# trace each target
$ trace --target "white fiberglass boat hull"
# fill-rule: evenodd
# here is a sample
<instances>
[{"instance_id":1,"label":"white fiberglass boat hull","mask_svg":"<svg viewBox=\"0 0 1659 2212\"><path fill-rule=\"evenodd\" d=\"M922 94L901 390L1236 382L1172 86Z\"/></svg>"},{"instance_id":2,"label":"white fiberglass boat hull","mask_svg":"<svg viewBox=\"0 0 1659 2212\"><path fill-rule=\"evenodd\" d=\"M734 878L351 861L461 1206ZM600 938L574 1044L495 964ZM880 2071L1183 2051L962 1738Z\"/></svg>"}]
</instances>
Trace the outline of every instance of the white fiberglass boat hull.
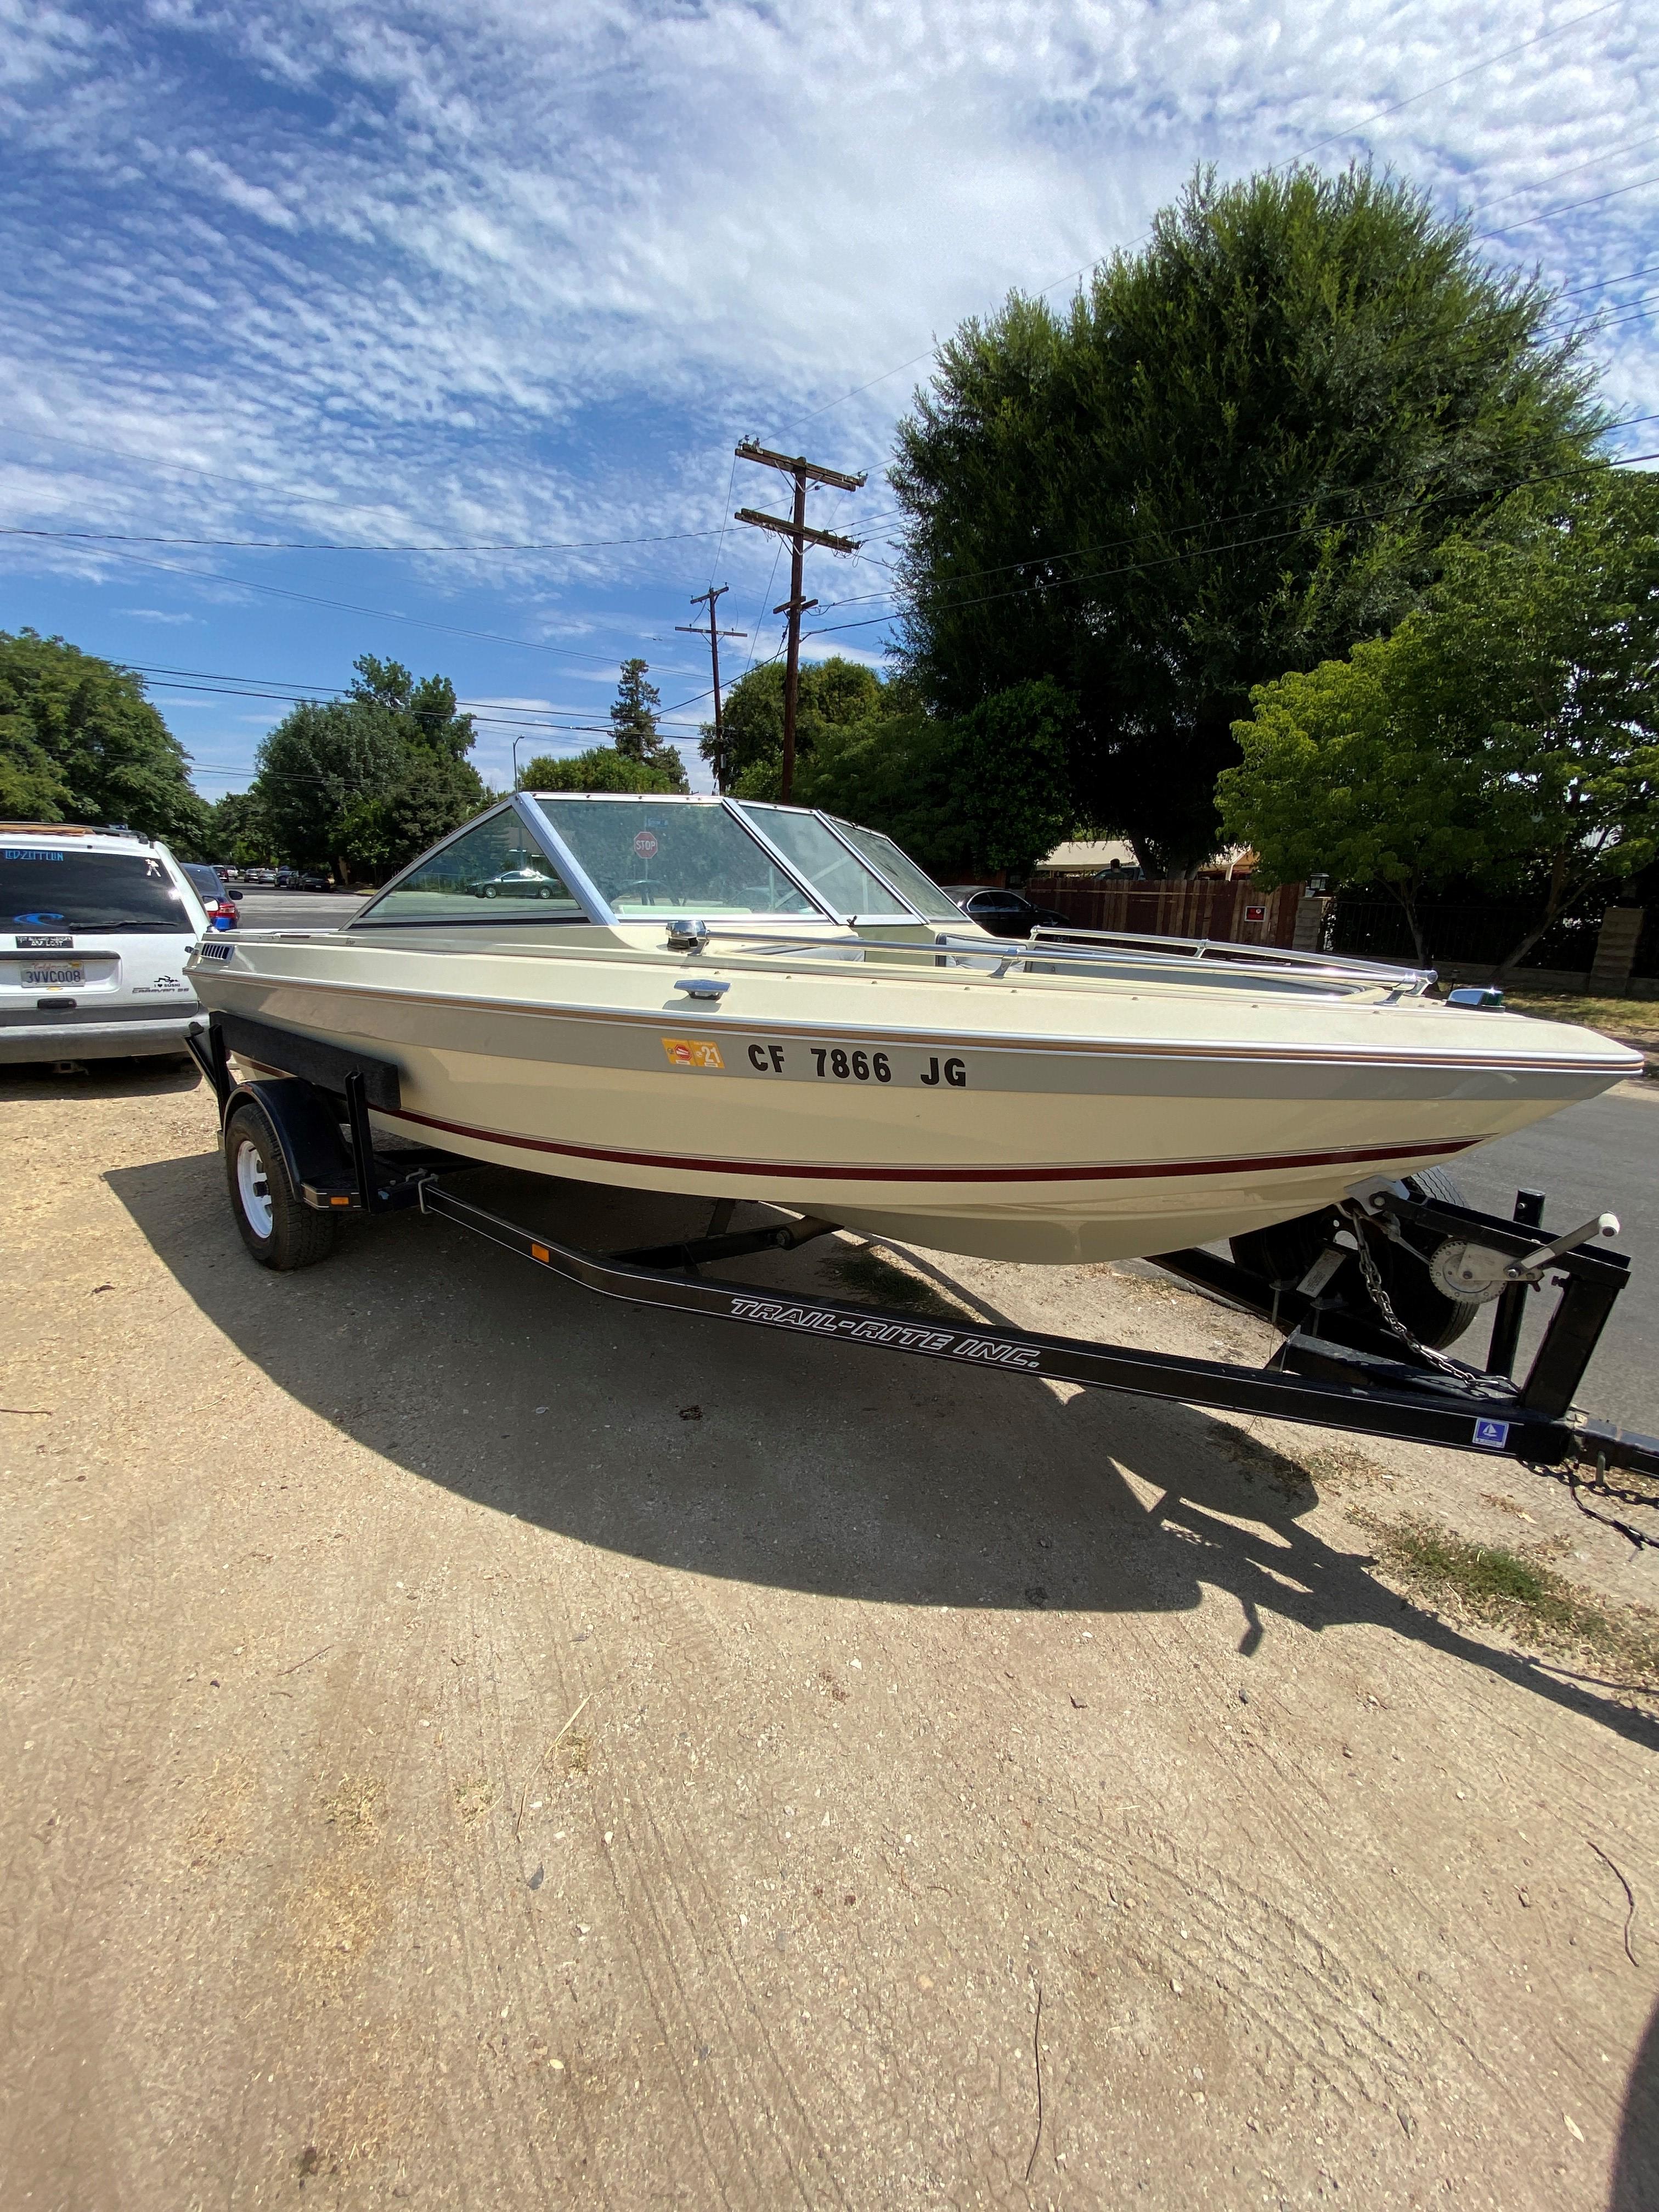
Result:
<instances>
[{"instance_id":1,"label":"white fiberglass boat hull","mask_svg":"<svg viewBox=\"0 0 1659 2212\"><path fill-rule=\"evenodd\" d=\"M690 960L597 931L424 945L391 933L235 939L191 969L204 1004L393 1061L400 1072L402 1110L376 1116L390 1129L483 1161L552 1175L712 1199L750 1197L937 1249L1026 1261L1074 1263L1145 1255L1236 1234L1328 1206L1359 1182L1448 1161L1640 1071L1639 1057L1589 1031L1419 1000L1292 1000L1194 979L1162 986L963 970L754 951ZM710 974L727 986L717 1000L687 1000L675 986Z\"/></svg>"}]
</instances>

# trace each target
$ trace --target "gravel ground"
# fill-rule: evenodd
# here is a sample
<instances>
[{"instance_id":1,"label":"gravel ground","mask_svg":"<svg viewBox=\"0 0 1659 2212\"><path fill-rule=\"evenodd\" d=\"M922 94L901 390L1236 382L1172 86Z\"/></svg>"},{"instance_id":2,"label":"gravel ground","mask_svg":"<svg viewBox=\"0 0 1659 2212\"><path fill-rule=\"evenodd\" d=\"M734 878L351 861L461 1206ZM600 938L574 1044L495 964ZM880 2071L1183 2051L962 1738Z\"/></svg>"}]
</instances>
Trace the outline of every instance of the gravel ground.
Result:
<instances>
[{"instance_id":1,"label":"gravel ground","mask_svg":"<svg viewBox=\"0 0 1659 2212\"><path fill-rule=\"evenodd\" d=\"M103 1073L0 1082L0 1459L5 1492L0 1875L0 2205L60 2212L293 2205L471 2207L1413 2206L1632 2212L1659 2203L1659 1854L1653 1717L1583 1666L1549 1665L1396 1590L1375 1564L1378 1526L1431 1513L1483 1541L1520 1541L1611 1603L1654 1595L1654 1579L1522 1472L629 1310L544 1279L430 1221L349 1224L327 1266L279 1279L246 1259L228 1216L208 1096L185 1075ZM1129 1341L1260 1358L1250 1325L1133 1269L1018 1271L924 1257L970 1306ZM611 1244L690 1225L659 1203L480 1173L482 1201ZM822 1287L847 1244L744 1265L757 1278Z\"/></svg>"}]
</instances>

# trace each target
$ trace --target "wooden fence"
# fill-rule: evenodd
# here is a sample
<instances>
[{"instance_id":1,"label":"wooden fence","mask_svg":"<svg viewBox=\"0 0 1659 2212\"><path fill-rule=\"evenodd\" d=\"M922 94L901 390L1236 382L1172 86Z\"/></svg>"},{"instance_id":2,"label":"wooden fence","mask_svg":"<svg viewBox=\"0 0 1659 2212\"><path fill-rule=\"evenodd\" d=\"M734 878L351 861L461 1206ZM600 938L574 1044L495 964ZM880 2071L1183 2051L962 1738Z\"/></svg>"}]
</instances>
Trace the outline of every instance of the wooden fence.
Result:
<instances>
[{"instance_id":1,"label":"wooden fence","mask_svg":"<svg viewBox=\"0 0 1659 2212\"><path fill-rule=\"evenodd\" d=\"M1029 894L1082 927L1125 932L1139 935L1182 937L1290 947L1294 944L1301 887L1292 884L1271 891L1257 890L1249 881L1213 878L1158 881L1135 880L1119 884L1060 879L1033 885Z\"/></svg>"}]
</instances>

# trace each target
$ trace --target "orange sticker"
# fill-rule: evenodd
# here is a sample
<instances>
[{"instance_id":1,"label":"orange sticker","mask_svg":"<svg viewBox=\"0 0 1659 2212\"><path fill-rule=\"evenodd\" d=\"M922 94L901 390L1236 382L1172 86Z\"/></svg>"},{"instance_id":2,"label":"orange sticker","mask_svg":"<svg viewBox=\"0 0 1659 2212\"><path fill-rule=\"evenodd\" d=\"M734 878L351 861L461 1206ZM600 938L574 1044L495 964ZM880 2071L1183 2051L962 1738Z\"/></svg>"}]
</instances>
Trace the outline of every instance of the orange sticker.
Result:
<instances>
[{"instance_id":1,"label":"orange sticker","mask_svg":"<svg viewBox=\"0 0 1659 2212\"><path fill-rule=\"evenodd\" d=\"M696 1042L664 1037L661 1041L665 1053L672 1065L690 1068L721 1070L724 1065L718 1046L710 1042Z\"/></svg>"}]
</instances>

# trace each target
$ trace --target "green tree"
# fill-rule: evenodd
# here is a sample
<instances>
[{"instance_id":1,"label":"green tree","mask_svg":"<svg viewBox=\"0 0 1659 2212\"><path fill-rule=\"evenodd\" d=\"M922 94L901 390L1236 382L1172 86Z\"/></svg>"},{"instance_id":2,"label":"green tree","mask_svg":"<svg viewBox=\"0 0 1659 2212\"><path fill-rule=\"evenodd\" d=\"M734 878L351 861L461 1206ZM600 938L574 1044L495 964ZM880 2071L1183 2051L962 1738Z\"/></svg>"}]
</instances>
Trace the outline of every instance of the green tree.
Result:
<instances>
[{"instance_id":1,"label":"green tree","mask_svg":"<svg viewBox=\"0 0 1659 2212\"><path fill-rule=\"evenodd\" d=\"M1552 295L1539 283L1492 271L1474 249L1467 223L1439 221L1424 195L1359 169L1332 179L1305 170L1223 187L1202 175L1157 221L1144 252L1115 255L1064 313L1017 295L988 322L969 321L942 349L933 380L900 428L892 482L908 517L900 580L909 666L933 710L955 719L1022 683L1049 676L1078 702L1070 763L1077 816L1121 826L1151 874L1191 868L1218 845L1214 779L1237 756L1231 732L1255 685L1344 654L1360 640L1386 635L1436 577L1442 544L1518 484L1583 463L1605 425L1574 341L1548 335Z\"/></svg>"},{"instance_id":2,"label":"green tree","mask_svg":"<svg viewBox=\"0 0 1659 2212\"><path fill-rule=\"evenodd\" d=\"M483 806L489 794L467 757L477 736L471 716L458 711L453 684L438 675L416 681L403 665L364 655L355 663L356 677L345 698L334 702L301 702L270 732L258 750L252 797L276 851L289 861L330 865L342 881L392 872Z\"/></svg>"},{"instance_id":3,"label":"green tree","mask_svg":"<svg viewBox=\"0 0 1659 2212\"><path fill-rule=\"evenodd\" d=\"M659 690L647 681L648 665L642 658L634 657L623 662L616 697L610 709L614 750L624 759L667 773L672 781L665 787L683 792L690 787L678 750L659 736L656 717L660 703Z\"/></svg>"},{"instance_id":4,"label":"green tree","mask_svg":"<svg viewBox=\"0 0 1659 2212\"><path fill-rule=\"evenodd\" d=\"M946 880L1001 871L1020 877L1073 827L1068 758L1076 703L1048 678L1011 688L953 723L927 714L913 687L901 679L878 687L874 710L860 720L820 722L797 780L798 800L885 832L936 877Z\"/></svg>"},{"instance_id":5,"label":"green tree","mask_svg":"<svg viewBox=\"0 0 1659 2212\"><path fill-rule=\"evenodd\" d=\"M526 765L522 787L532 791L628 793L666 793L686 787L683 773L677 782L669 764L631 757L615 746L599 746L572 757L537 756Z\"/></svg>"},{"instance_id":6,"label":"green tree","mask_svg":"<svg viewBox=\"0 0 1659 2212\"><path fill-rule=\"evenodd\" d=\"M1428 957L1418 908L1424 890L1454 878L1473 878L1494 890L1536 892L1538 915L1498 968L1503 974L1597 884L1640 871L1659 855L1659 483L1598 471L1566 487L1517 495L1494 518L1490 534L1446 546L1440 582L1389 639L1361 644L1346 659L1256 688L1254 718L1237 726L1243 762L1220 777L1219 795L1228 832L1255 845L1267 881L1291 880L1320 868L1341 883L1385 883L1406 909L1419 957Z\"/></svg>"},{"instance_id":7,"label":"green tree","mask_svg":"<svg viewBox=\"0 0 1659 2212\"><path fill-rule=\"evenodd\" d=\"M276 848L257 799L252 792L226 793L210 808L210 822L205 842L215 860L240 867L269 864L276 858Z\"/></svg>"},{"instance_id":8,"label":"green tree","mask_svg":"<svg viewBox=\"0 0 1659 2212\"><path fill-rule=\"evenodd\" d=\"M189 858L199 854L207 832L210 810L188 782L189 757L146 695L142 678L134 672L26 628L17 634L0 632L0 807L15 817L126 825L137 832L165 840Z\"/></svg>"},{"instance_id":9,"label":"green tree","mask_svg":"<svg viewBox=\"0 0 1659 2212\"><path fill-rule=\"evenodd\" d=\"M781 663L770 662L750 669L733 684L722 707L728 787L745 797L775 799L781 788L785 672ZM885 690L878 672L838 655L820 663L807 663L799 669L797 715L797 757L803 769L827 730L850 728L867 722L883 713ZM713 725L704 725L700 748L705 759L714 761Z\"/></svg>"}]
</instances>

